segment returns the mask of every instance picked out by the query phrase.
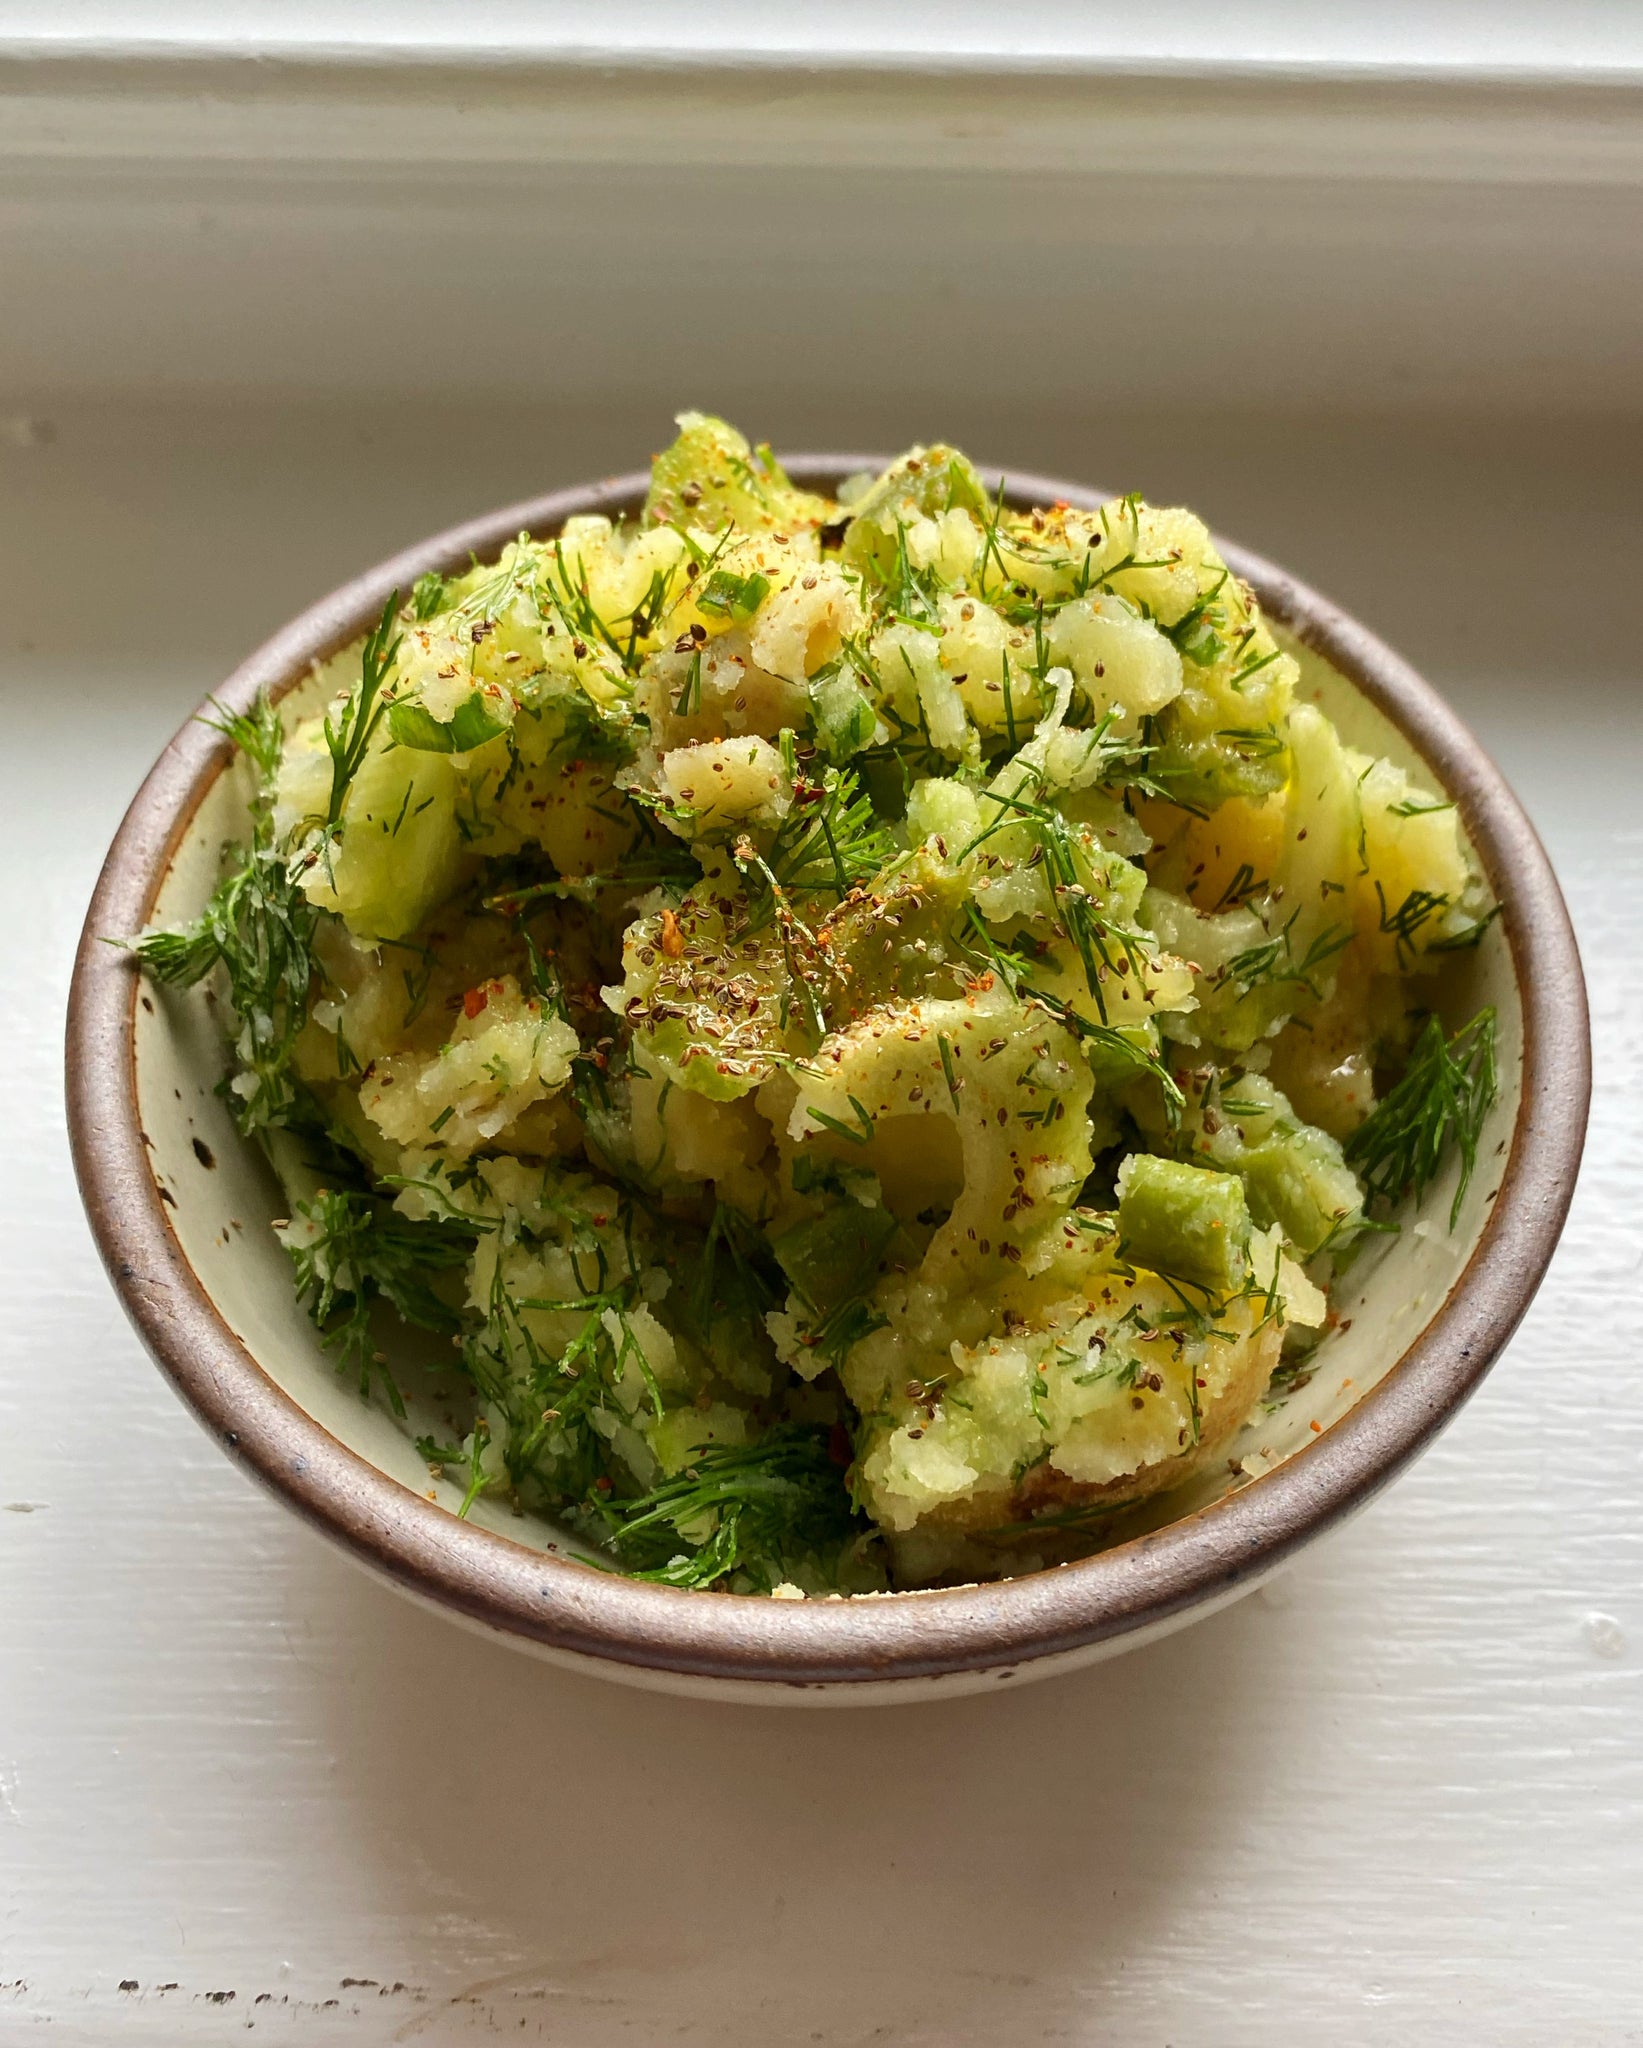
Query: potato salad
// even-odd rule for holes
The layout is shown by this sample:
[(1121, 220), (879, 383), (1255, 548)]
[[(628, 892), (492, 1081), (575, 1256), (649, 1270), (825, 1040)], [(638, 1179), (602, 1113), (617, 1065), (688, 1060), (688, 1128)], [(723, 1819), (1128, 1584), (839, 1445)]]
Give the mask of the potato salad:
[(721, 420), (686, 413), (634, 518), (582, 517), (390, 597), (372, 631), (333, 668), (334, 700), (300, 721), (267, 704), (222, 721), (255, 773), (250, 829), (200, 921), (137, 942), (149, 972), (175, 984), (217, 976), (234, 1020), (229, 1100), (286, 1177), (293, 1279), (339, 1364), (395, 1409), (436, 1358), (445, 1425), (418, 1448), (465, 1514), (485, 1499), (556, 1524), (589, 1561), (677, 1586), (790, 1597), (926, 1586), (1029, 1570), (1099, 1545), (1118, 1511), (1211, 1462), (1327, 1322), (1333, 1277), (1458, 1145), (1467, 1170), (1494, 1084), (1493, 1015), (1445, 1019), (1442, 970), (1495, 912), (1442, 793), (1345, 745), (1199, 518), (1137, 498), (1021, 509), (953, 447), (924, 446), (818, 496)]

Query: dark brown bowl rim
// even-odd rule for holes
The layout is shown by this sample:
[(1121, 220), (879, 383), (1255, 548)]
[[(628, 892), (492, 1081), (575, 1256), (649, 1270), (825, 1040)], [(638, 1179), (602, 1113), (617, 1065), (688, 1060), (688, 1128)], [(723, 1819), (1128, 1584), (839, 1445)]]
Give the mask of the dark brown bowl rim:
[[(1272, 1473), (1177, 1521), (1083, 1562), (997, 1584), (870, 1600), (789, 1602), (689, 1592), (643, 1584), (531, 1550), (430, 1503), (342, 1445), (274, 1384), (228, 1327), (183, 1255), (150, 1169), (136, 1101), (136, 977), (129, 956), (104, 941), (142, 930), (189, 821), (231, 752), (221, 736), (193, 718), (173, 738), (133, 800), (103, 866), (78, 950), (67, 1021), (67, 1111), (76, 1172), (95, 1238), (126, 1311), (165, 1374), (205, 1427), (258, 1478), (326, 1535), (402, 1587), (484, 1626), (562, 1653), (687, 1678), (803, 1688), (1008, 1670), (1146, 1629), (1230, 1592), (1372, 1497), (1457, 1411), (1512, 1334), (1541, 1281), (1563, 1225), (1580, 1161), (1590, 1096), (1589, 1028), (1580, 958), (1558, 885), (1532, 826), (1492, 760), (1441, 698), (1391, 648), (1313, 590), (1250, 552), (1220, 541), (1225, 559), (1256, 588), (1266, 612), (1342, 672), (1405, 733), (1455, 800), (1500, 902), (1524, 1014), (1522, 1099), (1496, 1203), (1465, 1270), (1413, 1346), (1343, 1418)], [(279, 693), (367, 628), (391, 590), (491, 555), (519, 532), (552, 533), (574, 514), (631, 512), (648, 482), (640, 473), (523, 502), (438, 534), (368, 571), (311, 607), (241, 664), (215, 697), (241, 711), (264, 689)], [(1100, 504), (1101, 494), (1058, 480), (995, 470), (1013, 504)], [(819, 489), (884, 464), (881, 456), (802, 455), (787, 459), (795, 478)]]

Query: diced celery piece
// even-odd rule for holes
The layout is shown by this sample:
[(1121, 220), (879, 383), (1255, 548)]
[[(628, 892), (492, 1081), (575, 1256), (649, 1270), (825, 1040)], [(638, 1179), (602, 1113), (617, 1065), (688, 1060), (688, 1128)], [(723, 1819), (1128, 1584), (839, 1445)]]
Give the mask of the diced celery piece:
[(824, 1311), (865, 1291), (875, 1276), (880, 1254), (897, 1227), (895, 1216), (885, 1207), (868, 1208), (844, 1199), (814, 1218), (794, 1226), (773, 1241), (771, 1250), (797, 1293), (815, 1309)]
[(1238, 1162), (1253, 1219), (1263, 1227), (1276, 1221), (1303, 1256), (1316, 1251), (1338, 1228), (1362, 1215), (1362, 1190), (1352, 1170), (1345, 1164), (1339, 1143), (1315, 1127), (1304, 1125), (1273, 1135), (1244, 1151)]
[(1247, 1278), (1250, 1219), (1242, 1185), (1237, 1176), (1137, 1153), (1124, 1161), (1118, 1173), (1120, 1233), (1129, 1257), (1139, 1265), (1221, 1294), (1237, 1291)]

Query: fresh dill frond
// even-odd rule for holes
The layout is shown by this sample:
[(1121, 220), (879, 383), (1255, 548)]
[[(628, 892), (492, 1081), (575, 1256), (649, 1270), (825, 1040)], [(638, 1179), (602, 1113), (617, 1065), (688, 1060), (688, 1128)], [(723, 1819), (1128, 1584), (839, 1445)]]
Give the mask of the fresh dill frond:
[(319, 1330), (325, 1347), (338, 1355), (339, 1367), (358, 1371), (361, 1397), (369, 1396), (373, 1374), (379, 1375), (396, 1414), (404, 1414), (403, 1398), (374, 1342), (371, 1311), (379, 1301), (387, 1303), (403, 1321), (447, 1336), (459, 1332), (463, 1320), (437, 1289), (437, 1278), (467, 1261), (476, 1233), (457, 1224), (404, 1219), (382, 1200), (361, 1192), (321, 1189), (312, 1199), (295, 1205), (292, 1219), (277, 1232), (292, 1260), (297, 1294)]
[(878, 818), (851, 768), (826, 768), (819, 783), (796, 776), (794, 806), (782, 821), (765, 855), (756, 855), (748, 841), (739, 842), (734, 854), (749, 891), (749, 932), (766, 925), (785, 899), (824, 895), (842, 898), (879, 875), (895, 851), (893, 835)]
[(303, 892), (290, 860), (274, 845), (271, 787), (280, 761), (281, 730), (276, 710), (261, 699), (251, 712), (211, 721), (249, 757), (259, 773), (259, 786), (251, 801), (252, 842), (238, 854), (199, 916), (186, 926), (146, 931), (133, 942), (132, 951), (156, 980), (175, 986), (194, 985), (222, 964), (239, 1029), (235, 1047), (241, 1071), (224, 1089), (246, 1134), (293, 1121), (303, 1094), (290, 1069), (296, 1041), (306, 1022), (314, 964), (312, 947), (319, 914)]
[(1229, 743), (1229, 751), (1242, 760), (1249, 762), (1269, 761), (1284, 754), (1288, 744), (1285, 736), (1274, 727), (1226, 727), (1216, 732), (1216, 738)]
[(1025, 822), (1034, 843), (1034, 856), (1049, 889), (1056, 925), (1079, 956), (1087, 987), (1103, 1023), (1108, 1021), (1104, 984), (1108, 975), (1140, 974), (1149, 957), (1147, 936), (1108, 917), (1100, 908), (1095, 892), (1101, 884), (1064, 818), (1054, 807), (1025, 799), (1017, 790), (1016, 794), (987, 790), (980, 795), (1001, 808), (1002, 818), (976, 836), (964, 850), (963, 859), (1015, 818)]
[(942, 584), (933, 569), (920, 570), (913, 563), (908, 552), (906, 524), (897, 518), (894, 544), (889, 563), (882, 573), (885, 606), (890, 616), (923, 629), (930, 629), (938, 622)]
[(1393, 938), (1400, 965), (1407, 965), (1415, 950), (1415, 941), (1425, 927), (1449, 906), (1448, 895), (1417, 888), (1410, 890), (1396, 908), (1390, 908), (1382, 885), (1378, 879), (1374, 883), (1379, 909), (1379, 932)]
[(228, 711), (211, 698), (212, 709), (220, 715), (201, 722), (227, 737), (254, 767), (262, 784), (269, 784), (278, 771), (283, 751), (283, 728), (278, 711), (266, 695), (258, 695), (248, 713), (238, 714)]
[(401, 595), (396, 588), (388, 595), (376, 627), (367, 635), (362, 649), (360, 681), (335, 719), (329, 712), (323, 720), (323, 732), (332, 763), (332, 782), (327, 815), (328, 828), (338, 825), (347, 791), (363, 760), (371, 740), (388, 707), (382, 696), (382, 687), (395, 662), (401, 642), (395, 623)]
[(698, 646), (692, 650), (684, 684), (681, 687), (674, 708), (678, 716), (685, 718), (694, 716), (700, 708), (702, 679), (702, 648)]
[(739, 1315), (750, 1322), (777, 1305), (782, 1294), (763, 1232), (732, 1206), (719, 1200), (709, 1227), (687, 1298), (690, 1317), (703, 1338), (710, 1341), (714, 1324), (727, 1315)]
[(1231, 909), (1242, 907), (1251, 897), (1265, 892), (1271, 886), (1267, 879), (1257, 878), (1253, 865), (1242, 861), (1212, 908), (1212, 915)]
[(1224, 608), (1217, 602), (1231, 572), (1223, 567), (1218, 579), (1189, 608), (1167, 632), (1182, 657), (1200, 668), (1212, 667), (1222, 655), (1224, 643), (1221, 629), (1225, 624)]
[(1261, 1408), (1262, 1415), (1271, 1416), (1295, 1394), (1305, 1389), (1313, 1380), (1317, 1367), (1314, 1345), (1284, 1356), (1273, 1370)]
[(552, 1371), (564, 1379), (575, 1380), (591, 1373), (595, 1385), (609, 1387), (621, 1378), (629, 1362), (637, 1369), (653, 1413), (659, 1420), (665, 1409), (654, 1371), (630, 1324), (629, 1314), (638, 1302), (632, 1282), (625, 1282), (577, 1297), (516, 1297), (513, 1308), (559, 1315), (577, 1315), (584, 1318), (568, 1343), (552, 1359)]
[(1207, 819), (1213, 804), (1193, 792), (1197, 772), (1189, 762), (1166, 760), (1169, 742), (1158, 737), (1162, 729), (1158, 717), (1150, 713), (1140, 721), (1140, 742), (1131, 764), (1125, 766), (1124, 779), (1127, 795), (1152, 798), (1171, 804), (1188, 815)]
[(546, 900), (586, 901), (590, 897), (612, 889), (636, 896), (652, 888), (682, 886), (700, 879), (700, 867), (685, 848), (644, 848), (629, 856), (618, 871), (606, 874), (565, 874), (524, 882), (480, 897), (482, 908), (513, 919), (531, 905)]
[(1037, 1536), (1058, 1530), (1076, 1531), (1103, 1525), (1137, 1504), (1137, 1495), (1114, 1499), (1103, 1498), (1062, 1508), (1048, 1510), (1025, 1520), (1003, 1524), (986, 1532), (987, 1539), (995, 1541)]
[(1345, 1158), (1358, 1172), (1369, 1194), (1392, 1204), (1407, 1193), (1418, 1199), (1436, 1178), (1451, 1147), (1459, 1149), (1462, 1170), (1451, 1207), (1449, 1225), (1453, 1229), (1474, 1170), (1482, 1125), (1498, 1093), (1496, 1011), (1488, 1006), (1447, 1040), (1437, 1017), (1429, 1018), (1411, 1053), (1402, 1077), (1346, 1143)]
[(996, 490), (977, 515), (981, 530), (981, 540), (973, 570), (976, 591), (984, 600), (993, 601), (996, 593), (988, 580), (989, 566), (998, 580), (997, 591), (1007, 587), (1011, 578), (1001, 550), (1000, 532), (1005, 512), (1005, 480), (1000, 477)]
[(1429, 941), (1426, 948), (1427, 953), (1440, 954), (1472, 950), (1477, 947), (1486, 933), (1502, 913), (1503, 907), (1498, 901), (1482, 915), (1459, 930)]
[(1031, 981), (1032, 965), (1019, 953), (1001, 945), (988, 928), (979, 910), (972, 904), (965, 910), (971, 938), (957, 942), (972, 960), (998, 974), (1016, 1000), (1037, 1005), (1082, 1042), (1086, 1048), (1103, 1056), (1117, 1071), (1146, 1076), (1159, 1086), (1169, 1129), (1176, 1129), (1185, 1106), (1184, 1092), (1158, 1056), (1120, 1028), (1090, 1021), (1054, 994)]
[(499, 564), (491, 576), (474, 587), (456, 607), (459, 618), (471, 622), (495, 622), (522, 596), (530, 599), (534, 611), (537, 563), (531, 551), (529, 534), (521, 532), (507, 561)]
[[(551, 1501), (577, 1500), (606, 1474), (608, 1448), (596, 1425), (604, 1419), (611, 1374), (618, 1369), (616, 1327), (624, 1350), (633, 1338), (624, 1316), (631, 1304), (631, 1288), (620, 1286), (552, 1302), (514, 1297), (505, 1282), (502, 1260), (497, 1261), (481, 1327), (464, 1337), (460, 1362), (482, 1400), (503, 1422), (496, 1439), (508, 1485), (516, 1491), (528, 1486), (540, 1489)], [(538, 1333), (538, 1309), (570, 1318), (569, 1334), (562, 1343), (548, 1344)]]
[(415, 1438), (417, 1453), (436, 1476), (440, 1472), (459, 1471), (465, 1474), (464, 1495), (456, 1511), (457, 1519), (467, 1519), (477, 1499), (492, 1486), (493, 1482), (485, 1467), (484, 1455), (489, 1439), (488, 1425), (484, 1417), (476, 1417), (473, 1430), (462, 1444), (443, 1444), (429, 1435)]
[(1297, 985), (1318, 1001), (1324, 994), (1316, 978), (1320, 970), (1350, 943), (1354, 934), (1350, 925), (1325, 927), (1308, 944), (1303, 953), (1296, 953), (1293, 934), (1299, 911), (1295, 912), (1275, 936), (1233, 956), (1217, 977), (1231, 982), (1246, 994), (1261, 986)]
[(888, 1318), (861, 1295), (841, 1303), (825, 1315), (802, 1339), (806, 1346), (837, 1371), (857, 1344), (876, 1331), (888, 1327)]
[(826, 1430), (789, 1424), (769, 1431), (756, 1445), (704, 1447), (684, 1470), (635, 1498), (602, 1497), (596, 1490), (575, 1515), (578, 1526), (607, 1545), (631, 1576), (677, 1587), (706, 1588), (741, 1570), (774, 1584), (787, 1561), (840, 1548), (860, 1527)]
[[(543, 572), (547, 597), (558, 610), (574, 637), (572, 652), (580, 659), (595, 642), (614, 654), (625, 677), (636, 675), (644, 659), (640, 643), (652, 629), (664, 606), (671, 583), (658, 584), (655, 576), (633, 611), (607, 620), (594, 605), (585, 572), (574, 578), (566, 561), (562, 540), (554, 540), (545, 558)], [(619, 630), (625, 618), (629, 629), (625, 635)]]
[(228, 885), (225, 881), (214, 894), (201, 916), (186, 926), (148, 929), (133, 942), (131, 949), (154, 978), (166, 985), (189, 987), (205, 977), (222, 957), (221, 911), (226, 907), (222, 900)]
[(870, 1113), (854, 1094), (847, 1097), (856, 1120), (853, 1125), (822, 1111), (811, 1104), (805, 1113), (813, 1121), (833, 1134), (854, 1144), (865, 1146), (872, 1142), (876, 1128)]

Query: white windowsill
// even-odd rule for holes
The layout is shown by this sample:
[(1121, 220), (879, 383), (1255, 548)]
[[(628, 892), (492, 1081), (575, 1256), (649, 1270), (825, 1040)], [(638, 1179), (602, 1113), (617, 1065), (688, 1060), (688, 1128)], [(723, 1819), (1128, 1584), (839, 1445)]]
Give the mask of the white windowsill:
[(1292, 0), (1250, 0), (1236, 9), (1202, 0), (1178, 0), (1168, 9), (1126, 10), (1034, 0), (923, 0), (887, 8), (874, 0), (713, 0), (688, 8), (669, 0), (479, 0), (455, 9), (439, 0), (356, 0), (342, 6), (313, 0), (81, 0), (44, 18), (38, 4), (2, 0), (0, 41), (47, 51), (130, 49), (331, 56), (594, 55), (621, 62), (670, 56), (729, 63), (774, 59), (805, 64), (943, 62), (996, 68), (1010, 64), (1277, 67), (1537, 75), (1626, 72), (1643, 68), (1643, 12), (1618, 0), (1507, 0), (1487, 8), (1468, 0), (1394, 0), (1320, 6)]

